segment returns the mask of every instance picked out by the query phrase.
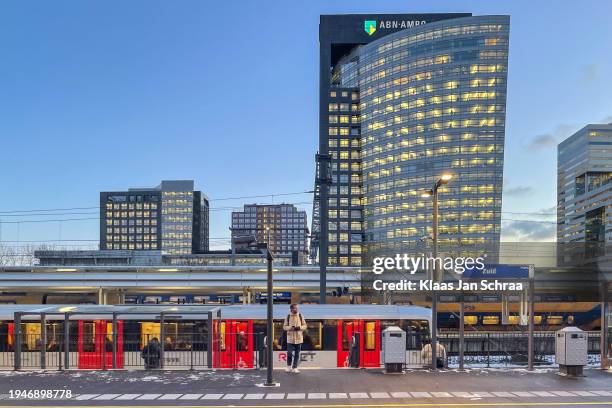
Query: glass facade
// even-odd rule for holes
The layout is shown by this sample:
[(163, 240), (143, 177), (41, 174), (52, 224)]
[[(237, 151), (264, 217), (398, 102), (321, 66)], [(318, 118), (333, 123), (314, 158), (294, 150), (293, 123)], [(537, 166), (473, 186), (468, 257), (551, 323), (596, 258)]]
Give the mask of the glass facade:
[(159, 250), (160, 197), (159, 192), (150, 191), (145, 193), (118, 192), (114, 193), (102, 193), (101, 198), (101, 230), (100, 249), (127, 250)]
[(558, 147), (558, 178), (557, 227), (557, 241), (561, 243), (581, 242), (608, 243), (612, 242), (612, 124), (606, 125), (589, 125), (580, 130), (561, 143)]
[(267, 243), (271, 251), (275, 254), (291, 254), (294, 250), (298, 253), (300, 263), (304, 263), (306, 258), (308, 233), (306, 212), (298, 210), (293, 204), (261, 205), (244, 205), (244, 212), (232, 212), (231, 231), (233, 239), (238, 237), (253, 236), (258, 243)]
[[(419, 243), (432, 233), (432, 201), (421, 197), (422, 192), (430, 189), (443, 173), (451, 173), (455, 178), (440, 189), (439, 242), (441, 246), (456, 248), (498, 248), (501, 218), (509, 25), (509, 16), (474, 16), (448, 19), (394, 32), (364, 45), (356, 45), (331, 67), (328, 115), (328, 134), (332, 181), (329, 194), (329, 264), (360, 264), (352, 255), (399, 252)], [(358, 234), (353, 234), (351, 215), (353, 210), (360, 213)], [(354, 101), (341, 99), (342, 93), (358, 95), (358, 106), (353, 106)], [(363, 237), (363, 248), (350, 241)], [(352, 150), (352, 135), (359, 135)], [(354, 157), (356, 161), (343, 161)]]
[(363, 234), (363, 180), (361, 170), (361, 134), (359, 98), (359, 91), (357, 87), (349, 88), (335, 87), (330, 92), (328, 109), (329, 113), (328, 142), (328, 150), (330, 158), (331, 183), (329, 187), (328, 212), (328, 264), (334, 266), (361, 266), (361, 261)]
[(163, 181), (159, 187), (143, 189), (131, 189), (126, 192), (100, 192), (101, 221), (100, 226), (100, 249), (125, 250), (161, 250), (163, 254), (190, 254), (208, 250), (209, 237), (208, 201), (200, 191), (193, 191), (194, 181)]

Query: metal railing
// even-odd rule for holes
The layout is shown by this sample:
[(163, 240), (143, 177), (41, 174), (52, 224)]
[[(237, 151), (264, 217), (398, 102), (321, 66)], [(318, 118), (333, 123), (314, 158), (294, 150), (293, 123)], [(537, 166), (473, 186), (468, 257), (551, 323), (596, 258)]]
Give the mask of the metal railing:
[[(474, 332), (464, 333), (464, 365), (469, 367), (526, 366), (528, 362), (528, 340), (529, 334), (525, 332), (506, 332)], [(542, 366), (555, 365), (555, 331), (550, 331), (534, 333), (534, 364)], [(449, 367), (459, 366), (459, 334), (455, 332), (443, 332), (438, 335), (438, 340), (446, 349)], [(600, 332), (587, 332), (588, 338), (588, 348), (589, 364), (599, 364), (600, 358)]]
[[(107, 369), (179, 369), (228, 368), (233, 369), (265, 367), (265, 333), (224, 333), (223, 337), (212, 335), (206, 332), (191, 332), (168, 336), (162, 344), (158, 335), (124, 332), (121, 339), (112, 333), (104, 333), (88, 340), (80, 339), (76, 330), (69, 330), (67, 342), (63, 328), (58, 332), (46, 331), (46, 340), (41, 333), (21, 333), (11, 336), (6, 333), (0, 334), (0, 370), (20, 370)], [(521, 367), (527, 365), (527, 352), (528, 332), (469, 332), (464, 334), (464, 366), (469, 367)], [(534, 333), (534, 364), (541, 366), (553, 366), (555, 362), (555, 331), (540, 331)], [(455, 331), (439, 333), (438, 340), (444, 347), (446, 358), (445, 365), (452, 368), (459, 366), (459, 333)], [(420, 346), (407, 349), (407, 367), (416, 368), (428, 366), (431, 362), (424, 357), (422, 347), (428, 343), (428, 339), (411, 339)], [(587, 332), (589, 365), (600, 364), (600, 332)], [(157, 347), (146, 347), (153, 342), (153, 337), (157, 338)], [(612, 338), (612, 329), (607, 337)]]

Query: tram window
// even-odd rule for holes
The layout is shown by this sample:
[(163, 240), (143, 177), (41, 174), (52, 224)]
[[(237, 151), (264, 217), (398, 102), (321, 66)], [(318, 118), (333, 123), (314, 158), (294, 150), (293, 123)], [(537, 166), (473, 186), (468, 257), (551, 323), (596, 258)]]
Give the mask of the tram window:
[(464, 316), (464, 323), (468, 325), (477, 325), (478, 323), (478, 316), (474, 315), (468, 315)]
[(563, 316), (548, 316), (547, 319), (548, 324), (553, 325), (559, 325), (563, 323)]
[(243, 331), (239, 331), (236, 335), (236, 350), (239, 351), (248, 351), (248, 341), (247, 334)]
[(413, 320), (401, 320), (399, 323), (401, 328), (405, 331), (407, 336), (406, 349), (409, 350), (422, 350), (423, 344), (429, 341), (429, 325), (427, 321)]
[(349, 351), (350, 347), (350, 342), (352, 341), (352, 337), (354, 333), (354, 325), (352, 321), (343, 321), (342, 324), (342, 350), (345, 351)]
[(226, 349), (226, 341), (225, 343), (226, 337), (226, 322), (223, 321), (219, 323), (219, 347), (220, 351), (225, 351)]
[(285, 336), (285, 333), (283, 329), (283, 321), (275, 321), (273, 324), (273, 350), (282, 350), (285, 342), (284, 340)]
[(375, 328), (376, 326), (376, 322), (372, 321), (368, 321), (366, 322), (365, 323), (365, 350), (369, 351), (377, 349), (376, 348), (376, 333)]
[(82, 327), (82, 336), (80, 340), (82, 343), (82, 350), (85, 352), (95, 352), (95, 326), (94, 322), (83, 322)]
[(323, 329), (323, 323), (320, 321), (307, 321), (308, 329), (304, 333), (304, 339), (303, 350), (309, 351), (314, 350), (321, 350), (322, 346), (321, 341)]
[(337, 320), (325, 320), (323, 326), (322, 350), (337, 350)]
[(572, 315), (568, 315), (567, 318), (567, 323), (570, 325), (574, 325), (575, 323), (575, 317)]
[(56, 322), (52, 322), (47, 324), (47, 335), (46, 350), (51, 352), (54, 351), (59, 351), (62, 343), (63, 323)]
[(151, 339), (155, 338), (159, 339), (161, 334), (160, 327), (160, 323), (152, 322), (142, 322), (141, 325), (141, 336), (140, 347), (141, 349), (147, 345)]
[(483, 325), (498, 325), (500, 321), (500, 320), (499, 316), (495, 316), (489, 315), (487, 316), (483, 316)]
[(542, 316), (540, 315), (535, 315), (534, 318), (534, 324), (541, 324), (542, 322)]
[(12, 351), (12, 338), (9, 334), (8, 324), (1, 322), (0, 323), (0, 352)]

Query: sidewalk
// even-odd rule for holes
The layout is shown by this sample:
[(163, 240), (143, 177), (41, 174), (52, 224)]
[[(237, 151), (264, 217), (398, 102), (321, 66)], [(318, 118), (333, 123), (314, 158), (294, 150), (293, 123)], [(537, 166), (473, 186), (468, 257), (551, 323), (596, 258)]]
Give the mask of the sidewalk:
[[(438, 372), (416, 371), (400, 375), (385, 375), (376, 370), (304, 370), (298, 375), (275, 370), (275, 379), (280, 382), (280, 387), (266, 388), (259, 386), (265, 379), (265, 371), (208, 371), (194, 372), (162, 371), (154, 372), (132, 371), (77, 371), (64, 373), (16, 372), (0, 372), (0, 405), (74, 405), (135, 406), (183, 405), (187, 406), (256, 405), (268, 406), (309, 405), (325, 406), (330, 405), (368, 404), (372, 406), (395, 404), (427, 405), (496, 404), (524, 405), (588, 403), (586, 402), (612, 404), (612, 373), (594, 369), (586, 371), (586, 377), (572, 378), (558, 376), (555, 370), (538, 370), (531, 372), (520, 370), (479, 369), (462, 372), (447, 370)], [(55, 389), (71, 390), (71, 399), (18, 400), (10, 398), (10, 390), (50, 390)]]

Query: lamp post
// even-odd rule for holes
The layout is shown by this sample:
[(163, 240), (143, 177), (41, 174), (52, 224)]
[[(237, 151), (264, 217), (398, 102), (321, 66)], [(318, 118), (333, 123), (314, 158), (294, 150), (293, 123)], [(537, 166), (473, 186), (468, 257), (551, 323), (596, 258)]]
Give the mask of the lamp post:
[(267, 243), (261, 243), (256, 246), (266, 256), (267, 264), (267, 330), (266, 353), (266, 361), (267, 377), (264, 386), (277, 386), (277, 383), (273, 379), (273, 356), (272, 343), (273, 321), (273, 272), (272, 265), (273, 257), (270, 251)]
[[(433, 282), (441, 281), (441, 278), (437, 260), (438, 254), (438, 226), (439, 220), (438, 191), (441, 186), (446, 184), (454, 177), (450, 174), (443, 174), (434, 185), (431, 190), (427, 191), (422, 194), (422, 198), (433, 197), (433, 227), (432, 240), (433, 242), (432, 255), (434, 259), (434, 266), (431, 276)], [(437, 293), (432, 290), (432, 324), (431, 347), (432, 369), (436, 371), (437, 351)]]

